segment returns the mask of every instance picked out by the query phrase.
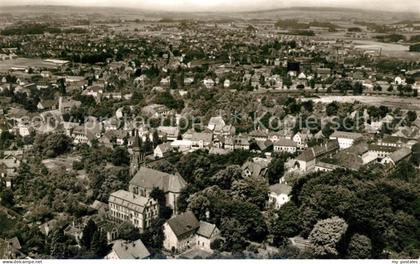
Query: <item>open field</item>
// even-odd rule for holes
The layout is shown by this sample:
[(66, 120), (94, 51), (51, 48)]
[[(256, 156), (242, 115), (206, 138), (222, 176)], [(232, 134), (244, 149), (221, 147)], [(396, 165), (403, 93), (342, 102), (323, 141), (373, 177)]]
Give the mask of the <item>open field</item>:
[(420, 60), (420, 53), (418, 52), (409, 52), (409, 47), (410, 46), (406, 45), (391, 43), (384, 43), (375, 41), (367, 40), (358, 40), (354, 42), (356, 48), (361, 49), (372, 51), (377, 51), (381, 50), (381, 54), (385, 56), (387, 56), (408, 59), (413, 59)]
[(57, 68), (58, 65), (54, 63), (46, 61), (42, 59), (22, 58), (18, 58), (16, 59), (0, 61), (0, 72), (6, 72), (13, 68), (21, 69), (22, 68), (27, 68), (32, 67), (49, 69), (53, 69)]
[(420, 98), (409, 98), (381, 96), (321, 96), (318, 98), (314, 98), (302, 99), (307, 100), (311, 99), (315, 102), (330, 103), (334, 101), (341, 102), (352, 103), (358, 101), (364, 104), (370, 105), (379, 106), (383, 105), (391, 108), (395, 108), (400, 107), (401, 109), (410, 110), (420, 111)]

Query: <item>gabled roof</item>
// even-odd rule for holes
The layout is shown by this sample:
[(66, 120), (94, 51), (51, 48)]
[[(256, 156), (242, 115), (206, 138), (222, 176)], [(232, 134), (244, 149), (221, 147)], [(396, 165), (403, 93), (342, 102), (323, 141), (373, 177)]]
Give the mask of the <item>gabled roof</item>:
[(262, 162), (261, 162), (248, 161), (243, 164), (242, 169), (244, 171), (248, 169), (251, 173), (251, 177), (258, 178), (265, 175), (267, 171), (268, 163), (266, 164)]
[(362, 137), (363, 135), (359, 133), (348, 132), (340, 131), (336, 131), (329, 137), (332, 138), (343, 138), (354, 139), (354, 140)]
[(406, 158), (412, 154), (411, 149), (407, 148), (400, 148), (389, 155), (389, 157), (394, 163), (395, 164)]
[(339, 149), (339, 145), (337, 140), (329, 140), (326, 144), (320, 145), (310, 148), (307, 149), (300, 154), (296, 159), (296, 160), (300, 160), (305, 161), (307, 162), (315, 159), (321, 156), (331, 152)]
[(217, 229), (216, 225), (212, 224), (209, 223), (204, 221), (200, 221), (200, 226), (197, 232), (198, 235), (208, 238), (212, 238), (211, 237), (216, 229)]
[(137, 240), (132, 242), (121, 240), (116, 240), (114, 243), (112, 248), (116, 255), (117, 255), (119, 259), (142, 259), (146, 258), (150, 256), (150, 253), (143, 243), (140, 239)]
[(98, 211), (103, 209), (104, 210), (108, 210), (108, 204), (102, 202), (98, 200), (95, 200), (91, 206), (90, 204), (90, 207)]
[(180, 175), (176, 175), (170, 174), (149, 168), (145, 167), (141, 167), (139, 170), (130, 182), (130, 185), (135, 185), (144, 188), (148, 189), (152, 189), (156, 187), (166, 192), (180, 193), (181, 191), (187, 184), (184, 179)]
[(212, 133), (200, 132), (202, 133), (194, 132), (192, 135), (191, 140), (194, 141), (201, 141), (209, 143), (211, 142), (213, 137)]
[(163, 143), (159, 145), (155, 148), (159, 148), (162, 152), (162, 153), (166, 153), (172, 151), (172, 149), (173, 149), (171, 144), (169, 143)]
[(110, 194), (109, 201), (110, 203), (114, 203), (119, 205), (130, 209), (134, 211), (142, 213), (147, 205), (150, 200), (151, 202), (151, 199), (134, 194), (124, 190), (120, 190)]
[(273, 192), (277, 194), (277, 195), (282, 194), (290, 195), (289, 194), (291, 193), (292, 189), (292, 187), (286, 184), (282, 184), (278, 183), (279, 184), (276, 184), (269, 186), (270, 192)]
[(296, 147), (297, 145), (297, 143), (292, 140), (285, 138), (278, 138), (280, 139), (274, 142), (274, 146), (279, 146), (292, 147)]
[(199, 222), (195, 216), (191, 211), (188, 211), (180, 215), (174, 217), (168, 220), (167, 223), (177, 237), (179, 237), (185, 234), (196, 231), (200, 226)]

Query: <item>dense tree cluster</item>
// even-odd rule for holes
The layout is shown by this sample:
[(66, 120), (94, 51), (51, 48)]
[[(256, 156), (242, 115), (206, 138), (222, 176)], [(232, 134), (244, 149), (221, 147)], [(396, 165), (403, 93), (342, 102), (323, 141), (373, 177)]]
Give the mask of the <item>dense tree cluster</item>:
[[(320, 236), (314, 236), (314, 232), (319, 233), (320, 222), (326, 219), (339, 216), (340, 220), (333, 220), (337, 226), (330, 230), (340, 230), (341, 237), (334, 240), (336, 251), (324, 252), (322, 248), (318, 248), (315, 253), (320, 256), (333, 254), (337, 257), (384, 257), (386, 251), (394, 257), (417, 257), (420, 253), (420, 245), (417, 238), (420, 236), (419, 209), (420, 195), (418, 189), (419, 180), (416, 176), (416, 172), (411, 169), (411, 176), (404, 177), (400, 176), (402, 170), (406, 170), (413, 165), (402, 165), (397, 166), (394, 172), (385, 177), (380, 173), (364, 170), (358, 172), (339, 170), (327, 173), (313, 173), (299, 180), (292, 190), (292, 201), (281, 208), (278, 212), (279, 217), (272, 226), (275, 241), (280, 243), (284, 242), (286, 237), (301, 235), (315, 241)], [(325, 246), (325, 242), (317, 241), (314, 246), (321, 245)], [(355, 241), (362, 241), (357, 246)]]
[(64, 134), (60, 133), (54, 133), (52, 134), (41, 134), (37, 135), (35, 139), (33, 148), (35, 152), (42, 156), (42, 157), (53, 158), (66, 153), (70, 151), (72, 146), (72, 139)]

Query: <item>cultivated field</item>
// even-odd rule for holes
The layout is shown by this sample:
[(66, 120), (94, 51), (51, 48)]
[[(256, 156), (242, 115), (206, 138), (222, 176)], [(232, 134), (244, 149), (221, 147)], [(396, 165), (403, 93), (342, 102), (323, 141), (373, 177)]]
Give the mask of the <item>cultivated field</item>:
[(383, 105), (392, 108), (396, 108), (398, 107), (402, 109), (420, 111), (420, 98), (406, 98), (386, 96), (321, 96), (318, 98), (308, 98), (302, 100), (307, 100), (311, 99), (315, 102), (330, 103), (334, 101), (352, 103), (356, 101), (369, 105), (379, 106)]

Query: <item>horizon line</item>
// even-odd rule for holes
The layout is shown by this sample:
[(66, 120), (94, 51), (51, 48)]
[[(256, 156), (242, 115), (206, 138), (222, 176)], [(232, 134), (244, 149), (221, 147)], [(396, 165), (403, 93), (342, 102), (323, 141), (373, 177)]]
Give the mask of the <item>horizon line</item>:
[(278, 7), (257, 9), (241, 10), (227, 10), (223, 11), (198, 9), (194, 10), (186, 11), (174, 11), (172, 10), (148, 8), (132, 6), (123, 6), (101, 5), (96, 6), (92, 5), (68, 4), (41, 4), (0, 4), (1, 7), (42, 7), (63, 7), (86, 8), (100, 8), (105, 9), (107, 8), (122, 9), (120, 10), (127, 9), (141, 10), (145, 12), (177, 13), (231, 13), (247, 13), (268, 12), (292, 9), (308, 9), (341, 10), (345, 10), (373, 12), (394, 13), (407, 14), (417, 14), (420, 19), (420, 13), (412, 11), (385, 10), (376, 10), (369, 8), (341, 7), (319, 6), (300, 6)]

